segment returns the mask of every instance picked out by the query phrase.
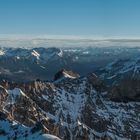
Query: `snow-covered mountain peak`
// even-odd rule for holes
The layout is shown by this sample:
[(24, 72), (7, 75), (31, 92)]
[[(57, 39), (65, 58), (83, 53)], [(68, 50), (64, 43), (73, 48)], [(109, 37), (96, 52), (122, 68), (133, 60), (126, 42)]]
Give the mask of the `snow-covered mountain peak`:
[(0, 49), (0, 56), (4, 55), (6, 53), (4, 51)]
[(40, 56), (40, 55), (37, 51), (34, 50), (30, 53), (37, 58), (38, 60)]
[(63, 52), (61, 48), (60, 51), (58, 54), (58, 56), (62, 57), (63, 56)]

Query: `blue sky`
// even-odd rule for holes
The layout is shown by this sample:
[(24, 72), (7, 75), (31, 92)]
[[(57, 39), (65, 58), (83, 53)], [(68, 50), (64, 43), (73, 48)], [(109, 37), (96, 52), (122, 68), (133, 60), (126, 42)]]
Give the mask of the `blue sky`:
[(38, 35), (44, 34), (55, 35), (72, 35), (79, 36), (77, 35), (104, 37), (110, 37), (108, 38), (115, 37), (140, 37), (140, 0), (0, 0), (0, 34), (27, 34), (27, 35), (31, 34)]

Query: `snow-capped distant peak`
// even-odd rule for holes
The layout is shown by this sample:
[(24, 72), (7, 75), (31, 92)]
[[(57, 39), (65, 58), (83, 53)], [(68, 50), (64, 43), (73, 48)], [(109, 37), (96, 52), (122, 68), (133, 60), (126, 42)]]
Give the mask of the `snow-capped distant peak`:
[(34, 50), (30, 53), (37, 58), (38, 60), (40, 56), (40, 55), (37, 51)]
[(58, 56), (62, 57), (63, 55), (63, 51), (61, 49), (60, 52), (59, 51)]
[(0, 50), (0, 56), (5, 54), (6, 53), (2, 50)]
[(15, 56), (17, 57), (15, 58), (19, 60), (21, 58), (19, 56)]

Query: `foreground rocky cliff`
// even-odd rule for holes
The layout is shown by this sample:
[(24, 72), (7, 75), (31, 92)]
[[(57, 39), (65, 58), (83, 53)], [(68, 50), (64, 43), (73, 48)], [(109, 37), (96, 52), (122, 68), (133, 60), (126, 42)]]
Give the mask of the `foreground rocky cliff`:
[[(33, 133), (49, 134), (54, 135), (64, 140), (118, 140), (129, 140), (127, 139), (136, 140), (140, 140), (140, 103), (137, 99), (140, 94), (137, 85), (137, 96), (133, 95), (129, 93), (124, 97), (130, 97), (134, 99), (126, 98), (127, 100), (123, 100), (124, 96), (120, 96), (116, 93), (119, 93), (112, 90), (117, 91), (115, 87), (108, 88), (93, 72), (85, 77), (81, 77), (73, 78), (67, 76), (67, 79), (57, 82), (52, 82), (52, 83), (40, 81), (36, 81), (25, 83), (12, 83), (5, 81), (0, 82), (0, 111), (7, 116), (5, 121), (10, 120), (11, 122), (15, 122), (19, 125), (21, 124), (25, 126)], [(4, 132), (1, 124), (0, 129), (2, 129), (0, 134), (0, 138), (4, 138), (3, 137), (8, 134)], [(118, 86), (119, 91), (126, 91), (119, 87), (122, 86)], [(15, 132), (14, 128), (9, 128)], [(114, 100), (118, 98), (121, 100)], [(20, 133), (17, 131), (18, 135)]]

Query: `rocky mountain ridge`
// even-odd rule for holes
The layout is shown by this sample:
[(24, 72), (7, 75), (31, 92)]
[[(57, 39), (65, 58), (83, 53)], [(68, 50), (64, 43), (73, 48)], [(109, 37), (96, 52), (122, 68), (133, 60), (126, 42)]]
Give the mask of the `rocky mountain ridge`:
[[(0, 111), (5, 113), (10, 121), (15, 121), (28, 127), (33, 127), (39, 124), (41, 132), (57, 136), (61, 139), (68, 140), (105, 140), (107, 139), (112, 140), (116, 139), (117, 140), (126, 140), (128, 139), (135, 140), (140, 138), (140, 101), (134, 100), (140, 95), (137, 89), (137, 96), (129, 95), (133, 100), (133, 101), (128, 98), (127, 101), (123, 101), (123, 96), (119, 96), (121, 100), (114, 100), (114, 96), (115, 92), (110, 92), (116, 87), (109, 88), (94, 73), (92, 73), (84, 77), (71, 78), (67, 80), (64, 80), (58, 83), (52, 82), (53, 83), (38, 80), (38, 81), (29, 82), (25, 83), (13, 83), (6, 81), (2, 81), (0, 84)], [(0, 137), (4, 135), (2, 134)]]

